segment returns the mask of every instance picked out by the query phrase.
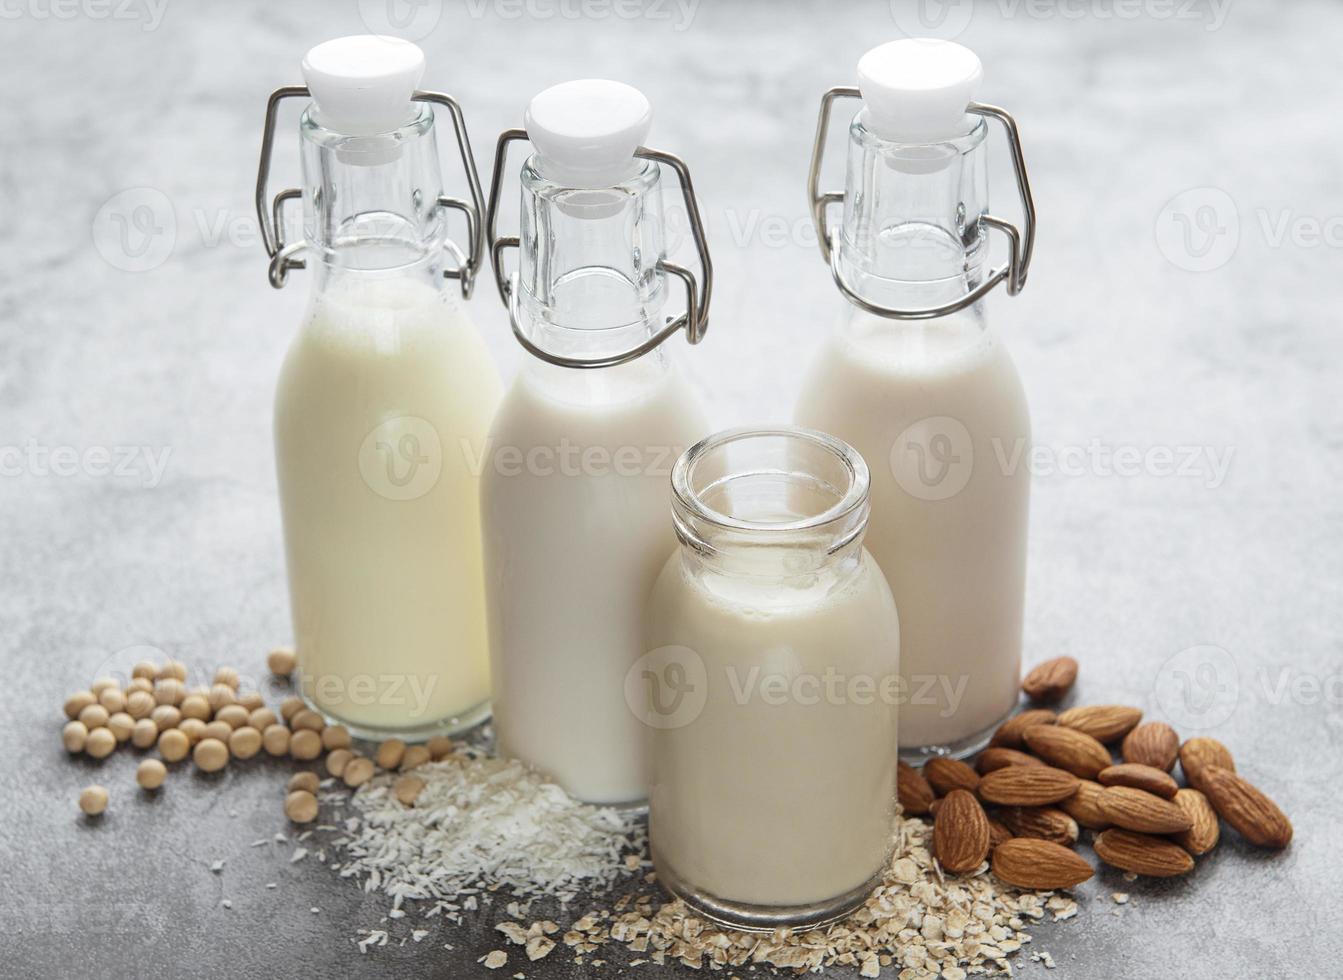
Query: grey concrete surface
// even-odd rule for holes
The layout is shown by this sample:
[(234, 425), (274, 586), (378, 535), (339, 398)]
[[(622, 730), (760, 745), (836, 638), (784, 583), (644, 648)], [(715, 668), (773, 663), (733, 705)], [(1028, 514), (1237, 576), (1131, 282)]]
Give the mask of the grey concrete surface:
[[(1331, 108), (1343, 102), (1343, 7), (1332, 3), (1045, 4), (727, 3), (629, 8), (555, 0), (450, 2), (423, 43), (431, 59), (427, 84), (461, 96), (484, 171), (498, 130), (518, 123), (525, 99), (553, 81), (599, 73), (642, 85), (657, 109), (652, 141), (689, 160), (705, 205), (719, 275), (712, 330), (703, 347), (681, 353), (719, 425), (786, 420), (804, 366), (839, 304), (811, 242), (802, 191), (818, 94), (852, 78), (859, 53), (928, 19), (977, 49), (987, 66), (982, 98), (1010, 107), (1020, 120), (1039, 205), (1040, 234), (1031, 284), (1020, 298), (990, 301), (1027, 384), (1037, 441), (1027, 617), (1028, 659), (1072, 652), (1083, 664), (1078, 700), (1135, 702), (1183, 731), (1221, 737), (1296, 820), (1297, 839), (1285, 855), (1262, 855), (1231, 839), (1178, 883), (1130, 885), (1106, 872), (1080, 889), (1081, 916), (1036, 932), (1064, 978), (1336, 976), (1343, 681), (1343, 401), (1339, 394), (1343, 146)], [(5, 748), (0, 754), (0, 975), (8, 977), (483, 976), (492, 918), (360, 956), (351, 937), (379, 923), (387, 907), (311, 861), (294, 864), (252, 842), (281, 830), (279, 765), (249, 765), (210, 778), (177, 773), (157, 800), (136, 792), (130, 751), (99, 764), (65, 758), (58, 740), (61, 699), (143, 644), (207, 669), (227, 661), (256, 672), (265, 649), (289, 635), (269, 427), (273, 381), (309, 286), (304, 272), (282, 293), (268, 287), (250, 201), (264, 100), (274, 86), (297, 81), (297, 60), (310, 44), (376, 23), (381, 3), (52, 4), (7, 3), (0, 29), (0, 578)], [(506, 374), (519, 360), (491, 289), (482, 288), (472, 310)], [(112, 809), (97, 823), (77, 814), (79, 788), (96, 779), (112, 789)], [(518, 967), (501, 972), (553, 980), (591, 974), (560, 957)], [(1106, 459), (1137, 451), (1137, 474), (1114, 474)], [(139, 448), (110, 473), (97, 451)], [(997, 209), (1014, 214), (1005, 172), (999, 171)], [(281, 175), (294, 173), (294, 146), (280, 144)], [(115, 215), (131, 219), (121, 249)]]

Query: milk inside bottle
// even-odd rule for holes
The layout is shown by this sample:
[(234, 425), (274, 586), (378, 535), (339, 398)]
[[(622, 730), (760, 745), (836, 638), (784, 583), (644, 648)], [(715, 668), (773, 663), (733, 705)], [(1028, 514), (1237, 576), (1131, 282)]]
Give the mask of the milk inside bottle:
[[(624, 699), (624, 677), (643, 652), (642, 627), (648, 593), (674, 542), (668, 515), (671, 468), (681, 451), (703, 435), (705, 422), (694, 394), (660, 344), (682, 330), (696, 343), (705, 329), (711, 269), (685, 167), (676, 157), (642, 148), (652, 111), (641, 93), (617, 82), (590, 80), (560, 84), (537, 95), (526, 112), (526, 127), (501, 136), (491, 194), (490, 233), (498, 280), (517, 338), (529, 355), (505, 395), (490, 432), (482, 505), (496, 736), (499, 750), (546, 771), (577, 799), (604, 804), (637, 804), (647, 796), (643, 730)], [(662, 187), (664, 165), (680, 174), (703, 268), (700, 279), (665, 256)], [(501, 250), (519, 241), (495, 234), (506, 154), (510, 142), (527, 138), (536, 150), (522, 166), (518, 270), (511, 280), (502, 272)], [(671, 315), (679, 294), (685, 286), (685, 314)]]
[[(1035, 221), (1014, 121), (1002, 110), (972, 102), (982, 71), (975, 54), (951, 42), (911, 39), (885, 44), (867, 53), (859, 63), (860, 89), (833, 89), (824, 99), (812, 164), (811, 193), (821, 248), (845, 301), (839, 324), (814, 362), (795, 411), (799, 423), (832, 432), (857, 447), (872, 467), (872, 506), (867, 545), (889, 581), (901, 614), (901, 670), (906, 689), (900, 716), (900, 748), (907, 757), (949, 753), (962, 756), (979, 747), (1018, 701), (1029, 488), (1028, 468), (1009, 464), (1028, 450), (1030, 424), (1023, 388), (1001, 335), (987, 323), (981, 297), (1003, 280), (1014, 295), (1025, 284)], [(1026, 218), (1023, 232), (988, 213), (986, 138), (992, 119), (1006, 124)], [(849, 128), (845, 193), (823, 195), (819, 189), (821, 158), (832, 105), (849, 96), (864, 103)], [(999, 269), (986, 269), (990, 228), (1005, 232), (1010, 259)], [(832, 234), (826, 227), (828, 205), (843, 201), (842, 225)]]
[[(305, 267), (313, 274), (312, 299), (280, 373), (275, 404), (275, 443), (300, 691), (312, 707), (360, 735), (418, 737), (465, 728), (488, 716), (489, 679), (480, 534), (478, 461), (501, 388), (497, 373), (457, 294), (468, 291), (481, 243), (460, 249), (448, 240), (449, 215), (465, 209), (477, 234), (483, 206), (467, 143), (462, 152), (476, 204), (457, 201), (444, 195), (436, 147), (435, 103), (448, 108), (460, 128), (460, 112), (448, 97), (415, 92), (425, 64), (417, 47), (389, 37), (351, 37), (316, 46), (303, 61), (307, 89), (281, 89), (271, 100), (258, 201), (275, 285), (284, 285), (290, 269)], [(278, 100), (311, 94), (301, 118), (304, 238), (286, 246), (267, 219), (264, 185)], [(280, 194), (274, 205), (276, 217), (295, 192)]]
[(888, 583), (862, 544), (868, 513), (868, 468), (853, 448), (826, 434), (795, 428), (733, 430), (711, 436), (682, 456), (673, 473), (673, 514), (680, 545), (665, 564), (653, 594), (646, 630), (648, 652), (630, 686), (642, 695), (651, 745), (650, 844), (659, 882), (711, 918), (742, 928), (767, 929), (830, 922), (863, 902), (890, 864), (896, 796), (899, 621)]

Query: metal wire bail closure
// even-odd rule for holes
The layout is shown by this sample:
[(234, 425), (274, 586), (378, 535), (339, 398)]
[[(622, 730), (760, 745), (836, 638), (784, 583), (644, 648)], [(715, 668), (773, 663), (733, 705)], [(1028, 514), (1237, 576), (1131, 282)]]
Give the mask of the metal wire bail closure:
[[(302, 199), (301, 189), (289, 188), (276, 194), (273, 200), (268, 200), (268, 185), (279, 105), (287, 98), (312, 98), (307, 86), (285, 86), (275, 90), (268, 99), (255, 193), (255, 204), (264, 246), (270, 259), (268, 274), (271, 285), (278, 289), (286, 284), (289, 270), (306, 268), (306, 261), (297, 256), (307, 247), (307, 242), (299, 241), (286, 244), (283, 240), (283, 214), (285, 201)], [(456, 100), (443, 93), (416, 91), (411, 100), (444, 107), (451, 116), (458, 149), (468, 181), (471, 202), (444, 195), (437, 198), (436, 205), (442, 209), (462, 211), (466, 219), (469, 248), (465, 254), (451, 239), (444, 246), (457, 260), (456, 267), (443, 270), (443, 278), (459, 280), (463, 298), (470, 299), (483, 254), (484, 242), (482, 215), (485, 209), (485, 202), (461, 108)]]
[(891, 319), (931, 319), (959, 311), (976, 303), (1001, 282), (1006, 281), (1008, 294), (1016, 296), (1026, 285), (1034, 245), (1036, 214), (1016, 121), (1005, 109), (971, 101), (965, 112), (997, 120), (1004, 126), (1012, 156), (1017, 188), (1023, 212), (1022, 229), (991, 214), (982, 215), (981, 221), (1007, 235), (1009, 247), (1008, 261), (1002, 266), (990, 271), (981, 283), (963, 297), (937, 307), (921, 309), (899, 309), (872, 304), (857, 294), (839, 268), (834, 233), (827, 227), (827, 210), (830, 205), (844, 202), (844, 192), (820, 192), (821, 170), (833, 104), (840, 98), (862, 99), (858, 87), (840, 86), (829, 89), (822, 97), (809, 170), (808, 189), (812, 219), (822, 257), (830, 267), (836, 285), (847, 299), (868, 313)]
[(525, 129), (511, 129), (502, 132), (497, 141), (487, 213), (487, 234), (496, 285), (501, 299), (508, 311), (511, 329), (519, 344), (532, 355), (557, 366), (580, 369), (606, 368), (630, 362), (654, 350), (676, 333), (685, 330), (688, 343), (699, 344), (707, 331), (713, 272), (702, 220), (689, 171), (683, 160), (673, 154), (640, 146), (633, 155), (671, 168), (677, 173), (688, 215), (701, 269), (701, 277), (698, 282), (692, 270), (662, 258), (656, 264), (657, 270), (679, 278), (686, 287), (686, 310), (679, 317), (668, 317), (666, 325), (656, 334), (635, 348), (598, 358), (578, 358), (555, 354), (536, 345), (523, 331), (519, 318), (516, 273), (511, 277), (506, 274), (502, 257), (505, 249), (521, 247), (517, 235), (498, 236), (498, 213), (508, 149), (512, 142), (529, 140)]

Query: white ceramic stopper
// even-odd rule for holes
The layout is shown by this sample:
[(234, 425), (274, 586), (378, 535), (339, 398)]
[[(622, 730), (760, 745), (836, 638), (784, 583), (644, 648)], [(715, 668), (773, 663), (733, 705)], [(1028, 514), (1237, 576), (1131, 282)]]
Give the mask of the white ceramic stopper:
[(650, 102), (639, 90), (619, 82), (596, 79), (569, 81), (550, 87), (533, 98), (526, 111), (524, 122), (528, 136), (542, 160), (547, 176), (563, 185), (578, 188), (610, 187), (624, 179), (638, 147), (644, 143), (651, 125), (652, 113)]
[(978, 57), (968, 48), (950, 41), (919, 38), (889, 42), (868, 51), (858, 62), (859, 87), (867, 109), (867, 124), (880, 138), (907, 143), (930, 143), (952, 139), (966, 132), (964, 120), (968, 104), (973, 101), (982, 77), (982, 66)]
[(331, 40), (311, 48), (302, 61), (302, 72), (316, 106), (318, 119), (326, 128), (351, 136), (371, 136), (391, 132), (405, 123), (412, 112), (411, 97), (418, 87), (425, 68), (424, 54), (416, 44), (393, 37), (374, 35), (355, 35)]

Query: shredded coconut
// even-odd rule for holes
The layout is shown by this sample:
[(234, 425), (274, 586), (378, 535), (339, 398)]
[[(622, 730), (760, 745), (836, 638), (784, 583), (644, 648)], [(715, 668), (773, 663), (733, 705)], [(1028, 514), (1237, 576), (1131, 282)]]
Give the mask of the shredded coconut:
[(642, 853), (644, 834), (637, 818), (613, 809), (587, 806), (570, 799), (562, 789), (517, 761), (492, 758), (476, 748), (463, 747), (450, 758), (415, 769), (425, 785), (412, 807), (405, 806), (390, 792), (396, 774), (380, 774), (349, 797), (338, 791), (325, 799), (347, 802), (354, 813), (344, 820), (332, 843), (346, 855), (338, 874), (361, 881), (366, 891), (383, 891), (399, 906), (403, 900), (435, 900), (438, 910), (474, 909), (477, 892), (503, 890), (518, 898), (553, 897), (566, 904), (580, 894), (600, 893), (630, 872), (625, 856)]

